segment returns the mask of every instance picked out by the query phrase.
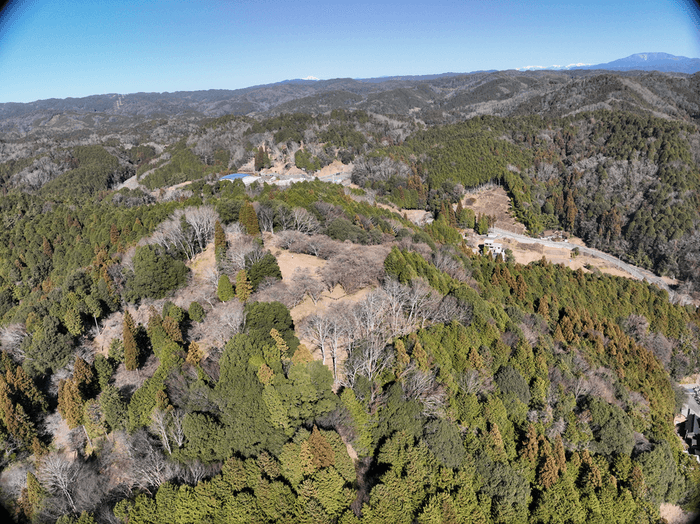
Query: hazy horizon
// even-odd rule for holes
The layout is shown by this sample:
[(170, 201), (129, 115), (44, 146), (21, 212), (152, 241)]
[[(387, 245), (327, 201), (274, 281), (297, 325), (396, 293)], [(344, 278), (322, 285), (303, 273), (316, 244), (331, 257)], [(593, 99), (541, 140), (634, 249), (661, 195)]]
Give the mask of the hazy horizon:
[(501, 1), (485, 4), (475, 1), (430, 3), (417, 1), (372, 3), (366, 1), (294, 3), (274, 0), (265, 3), (216, 0), (211, 2), (172, 0), (101, 2), (36, 0), (32, 2), (9, 2), (0, 16), (0, 102), (26, 102), (55, 98), (73, 98), (112, 93), (154, 93), (216, 89), (237, 89), (311, 77), (321, 79), (408, 76), (547, 67), (574, 63), (601, 64), (642, 52), (662, 52), (691, 58), (700, 57), (700, 16), (694, 1), (597, 1), (578, 6), (552, 0), (532, 6)]

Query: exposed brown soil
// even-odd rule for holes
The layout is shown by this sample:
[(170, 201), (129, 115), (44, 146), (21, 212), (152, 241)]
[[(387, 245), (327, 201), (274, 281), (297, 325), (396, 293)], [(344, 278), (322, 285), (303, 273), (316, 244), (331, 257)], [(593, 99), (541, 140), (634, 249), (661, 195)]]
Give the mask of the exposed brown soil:
[[(363, 288), (349, 296), (340, 285), (336, 285), (333, 290), (323, 292), (320, 299), (316, 303), (308, 296), (299, 304), (291, 309), (290, 313), (295, 325), (308, 316), (314, 314), (320, 314), (326, 311), (331, 305), (340, 301), (347, 302), (357, 302), (366, 296), (371, 288)], [(285, 283), (290, 284), (295, 271), (299, 268), (309, 270), (313, 276), (318, 269), (325, 267), (326, 261), (315, 256), (290, 252), (279, 248), (272, 248), (271, 252), (275, 255)], [(300, 341), (308, 347), (315, 359), (321, 359), (320, 351), (310, 342), (300, 337)], [(265, 245), (274, 245), (273, 235), (265, 234)], [(330, 361), (325, 362), (330, 366)]]
[(539, 260), (544, 256), (548, 261), (554, 264), (561, 264), (573, 270), (581, 268), (585, 272), (587, 272), (586, 266), (598, 268), (601, 272), (617, 276), (630, 277), (629, 274), (610, 263), (600, 258), (584, 255), (573, 257), (571, 250), (564, 248), (556, 248), (544, 246), (541, 244), (532, 244), (520, 243), (511, 239), (500, 238), (499, 242), (503, 244), (504, 248), (510, 249), (513, 252), (516, 262), (524, 265)]
[[(189, 284), (167, 299), (145, 301), (137, 308), (127, 307), (136, 324), (147, 325), (150, 305), (160, 311), (165, 300), (169, 300), (178, 306), (186, 309), (192, 301), (197, 300), (207, 309), (211, 308), (202, 297), (208, 297), (216, 305), (215, 293), (216, 289), (211, 277), (215, 267), (214, 243), (210, 243), (206, 249), (187, 264), (191, 271)], [(326, 264), (325, 260), (310, 255), (294, 253), (275, 247), (274, 234), (264, 233), (264, 242), (277, 259), (285, 283), (290, 284), (296, 268), (308, 269), (313, 275)], [(330, 291), (325, 291), (315, 304), (308, 296), (299, 304), (289, 311), (296, 324), (309, 315), (326, 311), (331, 305), (339, 301), (354, 302), (361, 300), (371, 290), (366, 287), (349, 296), (339, 285)], [(110, 344), (113, 339), (121, 339), (123, 326), (123, 312), (118, 312), (111, 315), (101, 323), (100, 332), (93, 340), (93, 351), (107, 356)], [(155, 372), (156, 366), (150, 361), (138, 372), (127, 372), (120, 365), (115, 376), (118, 387), (137, 387)], [(197, 340), (204, 351), (219, 344), (218, 340), (210, 340), (206, 337)], [(310, 349), (314, 358), (321, 359), (320, 351), (308, 341), (300, 340)]]
[[(571, 250), (564, 248), (559, 249), (536, 244), (528, 244), (509, 239), (500, 238), (498, 242), (512, 251), (517, 263), (524, 264), (540, 260), (544, 256), (550, 263), (561, 264), (574, 270), (581, 268), (585, 271), (587, 265), (598, 268), (602, 272), (617, 276), (630, 277), (629, 274), (610, 263), (596, 257), (582, 255), (572, 258)], [(527, 230), (524, 225), (516, 222), (512, 210), (509, 197), (502, 187), (492, 187), (465, 194), (462, 203), (463, 207), (472, 209), (477, 215), (484, 214), (495, 217), (496, 221), (493, 227), (520, 234), (525, 234)], [(419, 210), (404, 210), (382, 204), (377, 205), (402, 214), (406, 213), (413, 222), (419, 223), (427, 212)], [(468, 237), (468, 244), (475, 247), (478, 242), (470, 232), (464, 231)], [(575, 237), (569, 237), (568, 243), (585, 246), (584, 242), (580, 239)]]
[(325, 181), (330, 181), (333, 175), (337, 173), (351, 173), (353, 169), (353, 164), (344, 164), (338, 160), (334, 161), (317, 172), (313, 173), (313, 175), (318, 178)]
[[(538, 244), (531, 244), (521, 243), (511, 239), (499, 238), (498, 242), (512, 251), (516, 262), (525, 265), (531, 262), (537, 261), (544, 257), (550, 262), (556, 264), (562, 264), (573, 270), (580, 268), (587, 272), (586, 266), (594, 267), (607, 274), (631, 278), (631, 275), (611, 263), (599, 258), (586, 255), (572, 256), (571, 250), (564, 248), (559, 249)], [(509, 197), (502, 187), (490, 187), (466, 194), (462, 200), (463, 207), (472, 209), (477, 215), (484, 214), (495, 217), (494, 227), (519, 234), (525, 234), (527, 230), (524, 225), (515, 221)], [(382, 204), (377, 205), (402, 214), (406, 213), (414, 223), (419, 223), (427, 212), (419, 210), (405, 210)], [(477, 238), (470, 231), (462, 231), (467, 237), (467, 243), (474, 248), (478, 243)], [(582, 246), (586, 244), (578, 237), (568, 236), (568, 243)], [(678, 284), (674, 279), (664, 278), (669, 285)]]
[(391, 211), (395, 212), (403, 216), (406, 216), (409, 220), (415, 224), (420, 225), (424, 225), (431, 216), (430, 212), (422, 210), (414, 210), (400, 209), (393, 205), (389, 205), (381, 203), (377, 203), (377, 207), (379, 207)]
[(495, 217), (496, 221), (494, 227), (520, 234), (526, 234), (526, 227), (522, 224), (517, 222), (514, 218), (510, 200), (505, 190), (501, 187), (491, 187), (489, 188), (466, 193), (462, 200), (462, 204), (464, 208), (468, 208), (473, 210), (477, 216), (481, 214)]

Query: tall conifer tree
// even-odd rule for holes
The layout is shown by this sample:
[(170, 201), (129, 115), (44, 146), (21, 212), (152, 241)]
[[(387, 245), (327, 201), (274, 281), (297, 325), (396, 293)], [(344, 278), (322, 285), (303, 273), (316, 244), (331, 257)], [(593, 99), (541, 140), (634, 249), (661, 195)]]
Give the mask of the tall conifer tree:
[(246, 271), (242, 268), (236, 275), (236, 287), (235, 292), (237, 297), (239, 301), (245, 303), (248, 299), (252, 293), (252, 285), (248, 279)]
[(239, 216), (239, 220), (241, 224), (245, 227), (247, 234), (252, 235), (258, 235), (260, 232), (259, 224), (255, 210), (251, 202), (245, 202), (241, 208)]
[(127, 370), (132, 371), (137, 369), (139, 360), (138, 347), (136, 343), (135, 334), (136, 329), (133, 319), (128, 311), (125, 311), (123, 325), (124, 358), (125, 366)]
[(215, 255), (217, 262), (221, 261), (225, 255), (226, 251), (227, 242), (226, 241), (226, 235), (221, 224), (219, 220), (216, 220), (214, 230), (214, 239)]

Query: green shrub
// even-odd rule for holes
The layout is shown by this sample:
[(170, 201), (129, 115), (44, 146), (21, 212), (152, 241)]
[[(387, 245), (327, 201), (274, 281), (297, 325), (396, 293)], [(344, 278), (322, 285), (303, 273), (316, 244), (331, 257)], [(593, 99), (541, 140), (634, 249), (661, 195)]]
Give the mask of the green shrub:
[(190, 305), (188, 310), (189, 318), (196, 322), (202, 322), (206, 316), (206, 313), (202, 305), (196, 301), (193, 301)]

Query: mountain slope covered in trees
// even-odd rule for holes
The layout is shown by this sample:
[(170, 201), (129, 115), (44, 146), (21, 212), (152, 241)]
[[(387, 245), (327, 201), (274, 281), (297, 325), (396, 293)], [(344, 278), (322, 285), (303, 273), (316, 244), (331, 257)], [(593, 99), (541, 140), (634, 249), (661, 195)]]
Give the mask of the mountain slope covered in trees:
[(449, 123), (477, 115), (490, 114), (505, 116), (519, 114), (537, 114), (556, 117), (583, 110), (618, 109), (636, 112), (652, 112), (658, 116), (667, 115), (675, 119), (697, 120), (700, 114), (699, 82), (700, 74), (666, 73), (637, 71), (617, 72), (601, 70), (543, 71), (518, 71), (510, 70), (441, 75), (413, 78), (398, 77), (383, 79), (336, 79), (312, 82), (292, 81), (231, 91), (222, 90), (164, 93), (110, 94), (74, 99), (54, 99), (25, 103), (0, 103), (0, 131), (11, 136), (72, 131), (118, 131), (139, 126), (143, 121), (175, 118), (190, 121), (227, 115), (269, 116), (292, 112), (323, 113), (336, 109), (361, 110), (385, 114), (412, 116), (430, 123)]
[[(11, 506), (23, 517), (47, 522), (65, 513), (101, 520), (111, 513), (127, 522), (205, 521), (262, 521), (440, 521), (452, 515), (490, 522), (553, 521), (561, 504), (568, 503), (572, 522), (614, 518), (623, 522), (656, 521), (660, 501), (696, 503), (698, 465), (684, 453), (671, 421), (683, 397), (672, 381), (698, 369), (699, 316), (695, 308), (669, 304), (667, 295), (647, 284), (540, 263), (522, 266), (463, 251), (459, 234), (446, 244), (394, 214), (354, 199), (339, 186), (317, 182), (245, 191), (241, 183), (197, 184), (197, 193), (180, 202), (123, 207), (105, 198), (78, 211), (62, 206), (34, 216), (27, 207), (13, 231), (35, 231), (41, 241), (12, 277), (27, 284), (6, 289), (3, 336), (4, 395), (3, 430), (15, 453), (5, 470), (26, 472), (26, 489)], [(375, 267), (377, 289), (354, 306), (347, 304), (295, 326), (283, 301), (306, 290), (281, 288), (275, 260), (252, 241), (259, 230), (273, 231), (279, 245), (325, 258), (337, 266), (320, 276), (322, 282), (352, 290), (351, 275)], [(182, 261), (216, 240), (221, 274), (236, 285), (227, 296), (221, 280), (204, 301), (175, 306), (166, 296), (185, 282), (177, 277)], [(119, 309), (131, 310), (140, 303), (150, 307), (147, 321), (139, 325), (125, 313), (120, 337), (110, 343), (109, 359), (88, 349), (102, 318)], [(230, 340), (221, 347), (199, 348), (200, 323), (227, 310)], [(49, 449), (53, 437), (47, 422), (55, 405), (73, 433), (74, 459)], [(320, 320), (328, 326), (318, 335), (337, 368), (312, 360), (296, 334), (320, 329)], [(365, 261), (346, 241), (393, 245), (384, 261)], [(147, 360), (155, 362), (137, 390), (116, 387), (122, 377), (137, 373)], [(256, 274), (267, 275), (263, 296), (244, 291)], [(123, 256), (126, 247), (144, 236), (151, 241), (136, 249), (130, 262)], [(215, 238), (218, 227), (229, 229), (228, 239)], [(52, 233), (50, 223), (69, 224)], [(345, 444), (358, 455), (354, 465)], [(43, 197), (27, 195), (25, 205)]]
[[(311, 112), (205, 117), (192, 113), (161, 117), (60, 112), (19, 129), (20, 113), (7, 120), (0, 152), (0, 429), (2, 503), (22, 522), (513, 522), (658, 522), (663, 501), (698, 510), (700, 467), (686, 452), (672, 422), (686, 398), (677, 382), (700, 370), (700, 314), (696, 305), (671, 302), (668, 293), (646, 283), (537, 261), (525, 266), (472, 251), (463, 240), (465, 232), (488, 230), (488, 219), (455, 206), (466, 189), (495, 181), (507, 188), (516, 215), (534, 235), (549, 227), (571, 231), (598, 248), (683, 280), (683, 292), (697, 290), (700, 135), (692, 116), (692, 76), (585, 74), (571, 76), (484, 74), (471, 83), (469, 100), (438, 108), (429, 99), (441, 84), (455, 99), (464, 79), (443, 76), (409, 89), (397, 79), (390, 89), (346, 95), (367, 101), (376, 111), (329, 109), (341, 99), (329, 90)], [(218, 179), (244, 166), (308, 174), (289, 187)], [(290, 310), (333, 290), (356, 296), (294, 321)], [(317, 273), (302, 269), (282, 278), (278, 252), (300, 253), (319, 262)], [(312, 179), (313, 173), (337, 160), (352, 173), (353, 188)], [(432, 212), (434, 222), (420, 227), (380, 202)], [(547, 95), (507, 96), (546, 79), (564, 84)], [(213, 252), (212, 273), (203, 274), (200, 257)], [(507, 114), (469, 118), (478, 108)], [(571, 88), (583, 96), (574, 108)], [(403, 114), (381, 114), (391, 105)]]
[(388, 177), (366, 165), (357, 165), (352, 179), (362, 185), (375, 188), (402, 207), (429, 208), (436, 212), (443, 198), (457, 200), (460, 193), (454, 186), (471, 187), (497, 180), (509, 190), (515, 213), (533, 235), (547, 228), (559, 228), (570, 231), (585, 240), (588, 245), (604, 250), (662, 274), (678, 276), (692, 288), (700, 284), (700, 256), (698, 200), (700, 137), (695, 126), (621, 112), (599, 111), (579, 114), (563, 119), (544, 119), (536, 117), (500, 118), (484, 117), (445, 127), (435, 127), (413, 135), (401, 145), (376, 150), (368, 163), (376, 165), (391, 157), (412, 168)]

